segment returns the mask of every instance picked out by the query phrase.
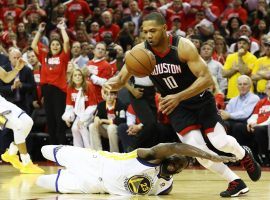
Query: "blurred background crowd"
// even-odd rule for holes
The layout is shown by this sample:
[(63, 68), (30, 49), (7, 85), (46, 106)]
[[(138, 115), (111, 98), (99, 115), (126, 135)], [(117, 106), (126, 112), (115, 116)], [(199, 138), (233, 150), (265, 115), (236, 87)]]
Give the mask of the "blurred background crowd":
[[(221, 117), (228, 133), (237, 139), (239, 143), (250, 147), (261, 165), (270, 166), (269, 118), (270, 114), (270, 1), (264, 0), (101, 0), (0, 0), (0, 66), (7, 71), (12, 70), (18, 58), (22, 57), (29, 63), (9, 85), (0, 81), (0, 94), (27, 112), (34, 119), (34, 127), (26, 142), (34, 160), (41, 160), (40, 147), (45, 144), (67, 144), (100, 150), (104, 149), (114, 152), (128, 152), (140, 147), (149, 147), (161, 142), (176, 142), (178, 138), (169, 123), (168, 118), (160, 113), (158, 107), (159, 96), (149, 77), (141, 78), (133, 77), (123, 90), (118, 93), (107, 93), (102, 91), (102, 85), (123, 67), (125, 52), (144, 40), (144, 36), (140, 29), (143, 17), (151, 12), (160, 12), (166, 17), (168, 34), (185, 37), (191, 40), (206, 63), (215, 81), (215, 86), (209, 88), (214, 94)], [(0, 132), (0, 153), (3, 153), (13, 139), (9, 129)]]

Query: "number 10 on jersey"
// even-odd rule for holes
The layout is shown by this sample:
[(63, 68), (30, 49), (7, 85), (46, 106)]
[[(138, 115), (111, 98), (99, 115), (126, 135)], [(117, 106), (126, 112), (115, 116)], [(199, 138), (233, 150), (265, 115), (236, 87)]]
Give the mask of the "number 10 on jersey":
[(166, 84), (169, 89), (173, 89), (178, 87), (178, 85), (173, 76), (168, 76), (170, 77), (164, 78), (162, 79), (164, 80)]

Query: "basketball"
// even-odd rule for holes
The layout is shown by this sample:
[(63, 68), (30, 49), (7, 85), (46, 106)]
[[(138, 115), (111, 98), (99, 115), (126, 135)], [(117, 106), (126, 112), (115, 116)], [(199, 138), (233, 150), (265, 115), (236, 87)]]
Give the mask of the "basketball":
[(156, 60), (154, 54), (150, 51), (146, 49), (142, 48), (134, 48), (126, 53), (125, 59), (126, 67), (128, 71), (128, 72), (137, 77), (142, 77), (149, 76), (152, 72), (154, 69), (156, 62)]

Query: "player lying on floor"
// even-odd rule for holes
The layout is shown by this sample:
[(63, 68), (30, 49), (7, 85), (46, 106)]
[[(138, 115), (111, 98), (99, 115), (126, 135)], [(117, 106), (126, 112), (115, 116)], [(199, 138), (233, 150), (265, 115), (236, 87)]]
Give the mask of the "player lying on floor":
[(104, 151), (98, 151), (72, 146), (50, 145), (43, 146), (41, 150), (44, 157), (49, 160), (56, 162), (66, 168), (59, 170), (57, 174), (45, 175), (40, 176), (37, 181), (38, 185), (49, 190), (64, 193), (106, 193), (120, 195), (144, 194), (151, 195), (168, 194), (172, 189), (173, 180), (172, 175), (180, 172), (188, 166), (190, 157), (196, 157), (211, 160), (215, 162), (235, 162), (237, 159), (233, 157), (220, 156), (208, 153), (190, 145), (179, 143), (162, 143), (150, 148), (141, 148), (129, 153), (112, 153)]

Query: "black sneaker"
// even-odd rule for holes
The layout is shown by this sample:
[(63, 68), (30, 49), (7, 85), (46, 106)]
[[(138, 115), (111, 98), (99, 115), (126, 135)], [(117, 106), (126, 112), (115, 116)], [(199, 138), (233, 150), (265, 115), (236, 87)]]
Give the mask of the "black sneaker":
[(252, 181), (258, 181), (260, 179), (261, 175), (261, 168), (259, 164), (254, 158), (252, 152), (250, 148), (246, 146), (243, 146), (243, 148), (245, 151), (246, 152), (244, 158), (240, 161), (242, 166), (245, 168), (249, 176)]
[(248, 192), (249, 190), (249, 189), (244, 182), (240, 179), (237, 179), (229, 183), (227, 190), (220, 193), (220, 196), (223, 197), (236, 197), (240, 195), (240, 194), (244, 194)]

